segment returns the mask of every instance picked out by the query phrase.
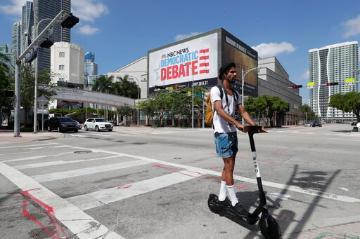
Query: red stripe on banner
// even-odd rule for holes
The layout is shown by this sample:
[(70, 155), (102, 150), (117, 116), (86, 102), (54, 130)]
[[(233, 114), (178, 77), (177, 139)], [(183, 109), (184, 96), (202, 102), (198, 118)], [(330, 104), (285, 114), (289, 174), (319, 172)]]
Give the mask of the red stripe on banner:
[(202, 74), (209, 73), (209, 70), (200, 70), (199, 73)]
[(209, 52), (209, 48), (205, 48), (207, 49), (202, 49), (201, 48), (200, 53), (208, 53)]
[(199, 59), (201, 60), (205, 60), (209, 59), (209, 56), (200, 56)]
[(209, 66), (209, 63), (200, 63), (199, 66), (201, 67), (205, 67)]

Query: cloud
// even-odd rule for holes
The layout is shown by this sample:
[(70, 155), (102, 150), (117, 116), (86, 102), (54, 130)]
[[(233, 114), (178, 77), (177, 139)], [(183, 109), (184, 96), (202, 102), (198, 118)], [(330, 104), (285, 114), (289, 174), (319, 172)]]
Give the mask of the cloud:
[(0, 12), (2, 12), (9, 15), (21, 16), (22, 8), (23, 5), (25, 4), (26, 0), (11, 0), (9, 5), (3, 5), (3, 2), (1, 7), (0, 5)]
[(262, 43), (256, 46), (251, 47), (256, 50), (259, 54), (259, 57), (263, 58), (268, 57), (274, 56), (278, 55), (282, 53), (290, 53), (295, 51), (295, 47), (290, 43), (286, 42), (282, 42), (278, 43)]
[(345, 25), (345, 33), (342, 35), (346, 38), (360, 34), (360, 15), (356, 17), (349, 20), (345, 22), (344, 27)]
[(201, 34), (201, 32), (191, 32), (193, 33), (185, 34), (179, 34), (175, 36), (175, 41), (179, 41), (193, 36)]
[(95, 20), (103, 15), (108, 13), (108, 9), (106, 5), (95, 0), (76, 0), (72, 1), (72, 6), (74, 14), (80, 18), (80, 21), (91, 22), (95, 21)]
[(79, 28), (79, 32), (84, 35), (92, 35), (99, 31), (99, 29), (95, 27), (93, 27), (90, 25), (84, 25)]

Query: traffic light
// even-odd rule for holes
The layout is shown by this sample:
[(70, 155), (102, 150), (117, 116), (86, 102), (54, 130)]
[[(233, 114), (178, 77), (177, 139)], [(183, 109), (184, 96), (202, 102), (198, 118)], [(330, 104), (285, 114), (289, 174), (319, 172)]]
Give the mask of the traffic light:
[(339, 85), (339, 82), (328, 82), (327, 81), (326, 86), (330, 86)]
[(304, 87), (301, 85), (291, 85), (293, 86), (289, 87), (290, 88), (296, 89)]
[(45, 48), (49, 48), (54, 44), (53, 41), (49, 40), (51, 39), (47, 39), (43, 41), (40, 45), (40, 47)]
[(33, 50), (26, 54), (25, 57), (25, 62), (27, 63), (31, 63), (37, 56), (37, 48), (35, 51), (33, 48)]
[(70, 13), (68, 17), (62, 21), (61, 25), (63, 28), (67, 28), (69, 29), (71, 28), (79, 22), (79, 18), (75, 16), (71, 13)]

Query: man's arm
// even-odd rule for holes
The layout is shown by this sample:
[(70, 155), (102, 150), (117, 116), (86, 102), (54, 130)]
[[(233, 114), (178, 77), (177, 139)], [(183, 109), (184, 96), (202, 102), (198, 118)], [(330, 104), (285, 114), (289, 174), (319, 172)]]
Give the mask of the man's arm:
[(239, 130), (243, 130), (243, 125), (230, 115), (229, 114), (225, 112), (223, 108), (220, 100), (216, 100), (214, 103), (214, 109), (220, 117), (231, 124), (235, 125)]
[(246, 110), (245, 107), (244, 107), (241, 105), (239, 105), (239, 111), (241, 115), (244, 119), (249, 125), (254, 126), (256, 125), (255, 121), (252, 119)]

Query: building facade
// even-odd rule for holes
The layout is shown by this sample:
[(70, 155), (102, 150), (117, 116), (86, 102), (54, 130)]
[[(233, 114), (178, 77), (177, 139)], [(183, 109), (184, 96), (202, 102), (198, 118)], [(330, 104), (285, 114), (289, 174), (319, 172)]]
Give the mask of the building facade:
[(34, 19), (33, 2), (27, 1), (26, 1), (24, 5), (22, 6), (22, 10), (21, 29), (21, 52), (22, 52), (30, 45), (32, 38)]
[[(352, 42), (346, 42), (309, 50), (309, 66), (310, 80), (314, 85), (312, 89), (310, 89), (310, 106), (317, 116), (323, 119), (328, 120), (349, 119), (354, 117), (352, 113), (345, 113), (335, 108), (329, 107), (329, 104), (331, 96), (338, 93), (345, 93), (359, 90), (358, 84), (346, 84), (344, 79), (353, 78), (357, 81), (358, 59), (358, 44), (357, 40)], [(331, 84), (338, 84), (336, 85), (329, 85)]]
[(58, 84), (59, 81), (64, 82), (84, 85), (84, 64), (83, 60), (84, 58), (84, 54), (81, 48), (77, 45), (66, 42), (56, 42), (51, 48), (51, 71), (53, 75), (52, 79), (52, 83)]
[(11, 50), (13, 54), (15, 58), (16, 54), (20, 55), (21, 51), (21, 23), (20, 21), (13, 23), (12, 31), (12, 35)]
[(285, 102), (289, 103), (290, 109), (285, 118), (284, 125), (293, 125), (298, 123), (299, 118), (299, 114), (298, 110), (302, 103), (302, 98), (299, 94), (299, 89), (294, 89), (289, 87), (295, 84), (289, 80), (289, 75), (277, 59), (276, 57), (270, 57), (258, 60), (259, 73), (258, 74), (259, 81), (258, 82), (258, 96), (267, 95), (272, 96), (276, 96), (280, 98)]
[(139, 86), (140, 90), (140, 96), (137, 98), (144, 99), (148, 97), (148, 80), (147, 76), (148, 62), (148, 57), (144, 56), (120, 68), (113, 72), (108, 73), (108, 76), (112, 76), (114, 79), (114, 81), (118, 81), (120, 78), (124, 78), (127, 74), (129, 82), (130, 81), (134, 82)]
[[(33, 0), (34, 18), (34, 32), (33, 39), (35, 39), (37, 34), (41, 32), (54, 17), (62, 10), (66, 11), (67, 13), (71, 13), (71, 0)], [(70, 29), (66, 29), (61, 27), (60, 23), (54, 26), (53, 31), (50, 38), (53, 42), (70, 42)], [(39, 48), (37, 55), (38, 63), (38, 71), (50, 69), (50, 49)]]
[(93, 85), (98, 76), (98, 66), (95, 62), (95, 54), (91, 52), (86, 52), (84, 56), (84, 61), (85, 59), (84, 66), (85, 83), (88, 87), (89, 86)]

